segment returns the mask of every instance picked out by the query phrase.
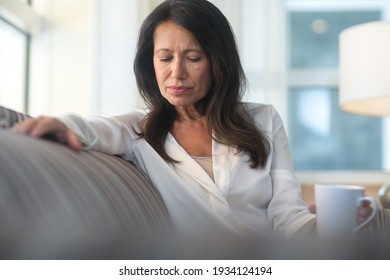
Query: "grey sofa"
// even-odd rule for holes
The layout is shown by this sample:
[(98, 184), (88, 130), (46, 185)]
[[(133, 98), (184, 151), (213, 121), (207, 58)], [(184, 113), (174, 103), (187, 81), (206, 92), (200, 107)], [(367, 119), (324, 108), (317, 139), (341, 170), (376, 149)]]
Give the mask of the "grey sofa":
[(173, 226), (160, 195), (147, 179), (133, 164), (118, 157), (92, 151), (75, 152), (62, 145), (43, 139), (37, 139), (15, 134), (7, 130), (14, 123), (27, 117), (0, 106), (0, 124), (4, 127), (0, 131), (0, 259), (30, 259), (127, 258), (153, 258), (159, 238), (169, 235)]
[(0, 259), (181, 259), (210, 259), (241, 258), (247, 259), (260, 258), (273, 259), (330, 258), (390, 258), (390, 210), (381, 210), (376, 220), (365, 230), (364, 235), (376, 238), (375, 247), (370, 245), (367, 251), (367, 238), (357, 244), (343, 243), (348, 250), (340, 252), (341, 244), (326, 244), (326, 249), (315, 239), (298, 239), (293, 242), (276, 240), (236, 240), (226, 239), (221, 236), (200, 236), (191, 240), (181, 239), (174, 235), (172, 222), (162, 199), (158, 192), (144, 175), (133, 164), (118, 157), (94, 151), (83, 151), (78, 153), (47, 139), (35, 139), (21, 135), (17, 135), (7, 130), (15, 123), (22, 120), (28, 116), (0, 107), (0, 177)]

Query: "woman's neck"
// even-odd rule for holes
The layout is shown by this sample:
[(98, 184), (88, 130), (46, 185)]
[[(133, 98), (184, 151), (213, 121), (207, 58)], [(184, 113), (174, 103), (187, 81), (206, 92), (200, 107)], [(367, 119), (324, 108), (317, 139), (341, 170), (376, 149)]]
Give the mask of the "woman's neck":
[(195, 121), (204, 119), (204, 117), (198, 113), (194, 106), (193, 105), (191, 106), (177, 106), (176, 109), (177, 114), (176, 121), (181, 122), (191, 121)]
[(211, 149), (212, 139), (207, 127), (207, 123), (206, 118), (198, 113), (194, 110), (178, 110), (178, 116), (173, 125), (171, 133), (177, 141), (190, 155), (195, 156), (204, 156), (208, 157), (211, 156)]

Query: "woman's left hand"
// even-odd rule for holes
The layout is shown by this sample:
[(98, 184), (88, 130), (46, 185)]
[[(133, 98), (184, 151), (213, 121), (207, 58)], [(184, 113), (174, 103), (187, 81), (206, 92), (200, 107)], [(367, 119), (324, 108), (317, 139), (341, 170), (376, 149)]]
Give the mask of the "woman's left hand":
[[(364, 201), (361, 206), (357, 209), (357, 224), (359, 225), (363, 223), (371, 214), (373, 210), (371, 206), (370, 207), (370, 202), (366, 201)], [(316, 213), (316, 206), (313, 202), (312, 204), (309, 204), (308, 207), (309, 211), (314, 214)]]
[(366, 221), (366, 220), (371, 214), (373, 210), (371, 206), (370, 207), (370, 202), (366, 201), (365, 200), (359, 208), (358, 207), (357, 214), (357, 221), (358, 225), (359, 225)]

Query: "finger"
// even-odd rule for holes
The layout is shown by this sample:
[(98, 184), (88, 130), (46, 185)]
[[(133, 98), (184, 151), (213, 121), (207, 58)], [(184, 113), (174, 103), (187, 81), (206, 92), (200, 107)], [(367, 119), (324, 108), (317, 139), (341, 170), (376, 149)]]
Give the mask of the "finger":
[(361, 217), (366, 218), (370, 216), (372, 212), (373, 211), (371, 207), (359, 207), (357, 211), (359, 213), (357, 213), (359, 217)]
[(82, 146), (80, 141), (78, 137), (74, 132), (70, 130), (62, 123), (56, 119), (48, 118), (50, 119), (43, 119), (41, 123), (40, 123), (42, 126), (42, 130), (40, 131), (38, 126), (36, 126), (37, 131), (37, 135), (41, 135), (41, 132), (43, 136), (49, 134), (52, 138), (54, 135), (54, 140), (66, 145), (72, 149), (76, 151), (80, 151)]
[(367, 200), (363, 200), (362, 202), (361, 200), (360, 207), (369, 207), (371, 203), (371, 202)]
[(34, 127), (37, 120), (36, 118), (29, 118), (21, 122), (15, 124), (11, 129), (11, 131), (12, 131), (19, 134), (30, 134), (31, 129)]
[(357, 224), (359, 225), (365, 222), (367, 219), (372, 213), (373, 209), (370, 207), (359, 207), (357, 211)]
[(65, 132), (67, 128), (60, 122), (57, 119), (48, 117), (39, 117), (32, 128), (31, 127), (30, 132), (29, 134), (34, 137), (40, 137), (46, 134), (52, 133), (55, 134), (63, 133)]
[(75, 133), (69, 130), (67, 130), (65, 138), (66, 138), (66, 143), (69, 147), (75, 151), (79, 152), (81, 149), (81, 143), (79, 139)]
[(314, 215), (316, 212), (316, 205), (313, 203), (308, 205), (309, 212), (313, 213)]

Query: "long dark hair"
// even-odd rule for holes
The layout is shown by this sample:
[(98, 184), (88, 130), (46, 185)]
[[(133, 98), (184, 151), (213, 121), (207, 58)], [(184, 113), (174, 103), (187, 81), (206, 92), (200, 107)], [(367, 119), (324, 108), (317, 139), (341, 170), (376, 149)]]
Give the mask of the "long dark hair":
[(134, 70), (138, 88), (142, 97), (150, 110), (145, 119), (142, 135), (145, 139), (159, 154), (165, 160), (169, 162), (177, 162), (165, 152), (165, 139), (172, 127), (176, 116), (176, 110), (168, 101), (163, 98), (159, 90), (154, 70), (153, 62), (154, 42), (153, 37), (156, 27), (163, 22), (171, 21), (185, 28), (195, 36), (209, 60), (211, 65), (212, 85), (207, 95), (195, 105), (198, 113), (206, 117), (209, 132), (218, 142), (235, 147), (240, 151), (248, 152), (250, 156), (250, 164), (251, 168), (265, 167), (270, 150), (269, 140), (247, 115), (242, 106), (241, 99), (244, 92), (246, 79), (239, 57), (234, 35), (227, 19), (215, 6), (206, 0), (168, 0), (158, 5), (145, 20), (141, 26), (134, 65)]

